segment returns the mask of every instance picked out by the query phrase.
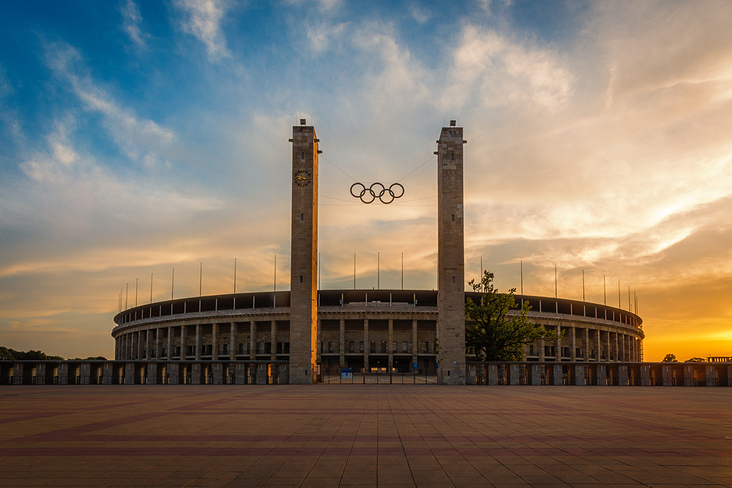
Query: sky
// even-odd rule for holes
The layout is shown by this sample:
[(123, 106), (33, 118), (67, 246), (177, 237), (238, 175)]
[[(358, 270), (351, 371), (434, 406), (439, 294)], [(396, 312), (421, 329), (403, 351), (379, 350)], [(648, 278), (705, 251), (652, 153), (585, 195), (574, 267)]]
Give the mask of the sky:
[[(644, 321), (644, 360), (658, 361), (671, 352), (681, 359), (732, 354), (732, 6), (728, 1), (540, 2), (489, 0), (458, 2), (174, 0), (149, 3), (137, 0), (5, 2), (0, 20), (0, 345), (70, 357), (113, 356), (112, 326), (122, 298), (129, 306), (171, 298), (173, 272), (175, 297), (230, 293), (237, 261), (236, 291), (265, 291), (276, 289), (289, 288), (291, 129), (304, 117), (320, 138), (320, 288), (352, 288), (354, 252), (358, 288), (400, 288), (402, 254), (405, 288), (436, 288), (436, 143), (441, 128), (454, 118), (465, 132), (466, 279), (478, 278), (481, 266), (494, 272), (499, 291), (516, 288), (529, 295), (554, 296), (556, 267), (558, 296), (575, 299), (586, 301), (636, 309)], [(348, 188), (355, 182), (401, 182), (406, 194), (392, 205), (364, 205), (351, 198)]]

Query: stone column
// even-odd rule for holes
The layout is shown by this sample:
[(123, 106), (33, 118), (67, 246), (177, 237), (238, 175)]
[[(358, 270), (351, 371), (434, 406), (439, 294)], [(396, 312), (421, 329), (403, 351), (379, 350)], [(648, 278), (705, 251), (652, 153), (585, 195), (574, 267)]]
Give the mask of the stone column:
[(370, 372), (369, 357), (369, 352), (370, 348), (369, 339), (368, 319), (364, 319), (363, 331), (364, 341), (364, 349), (363, 353), (364, 359), (364, 372)]
[(585, 375), (586, 373), (585, 366), (581, 365), (573, 365), (574, 370), (575, 386), (585, 386)]
[(606, 340), (607, 356), (607, 360), (610, 361), (612, 356), (611, 353), (610, 330), (606, 331)]
[(180, 360), (184, 360), (187, 356), (188, 338), (188, 325), (184, 325), (180, 327), (180, 357), (179, 355)]
[(466, 385), (465, 330), (464, 232), (464, 200), (463, 179), (464, 149), (463, 128), (455, 126), (455, 121), (450, 121), (450, 127), (443, 127), (438, 142), (437, 158), (438, 178), (438, 323), (439, 357), (438, 383), (445, 384)]
[(583, 330), (583, 355), (584, 361), (589, 361), (590, 359), (589, 348), (590, 350), (589, 343), (589, 329), (585, 328)]
[(545, 343), (543, 338), (539, 338), (539, 361), (543, 361), (542, 362), (546, 360), (545, 351)]
[(160, 335), (160, 328), (156, 328), (155, 331), (155, 359), (158, 360), (160, 359), (161, 347), (160, 349), (161, 344)]
[(636, 361), (635, 357), (634, 356), (632, 348), (634, 343), (634, 339), (632, 335), (628, 335), (627, 338), (627, 354), (629, 361)]
[(321, 322), (318, 318), (317, 322), (316, 333), (316, 364), (322, 364), (322, 359), (321, 359), (323, 347), (323, 343), (321, 337), (321, 332), (322, 328), (321, 326)]
[(277, 321), (272, 319), (271, 324), (271, 359), (276, 361), (277, 357)]
[(628, 338), (627, 334), (623, 333), (621, 336), (621, 342), (622, 346), (621, 349), (622, 351), (621, 360), (626, 362), (630, 361), (627, 346), (628, 348)]
[(138, 331), (137, 334), (137, 357), (136, 359), (140, 360), (143, 358), (142, 353), (143, 349), (142, 338), (142, 331)]
[(256, 357), (256, 348), (257, 344), (256, 340), (257, 330), (257, 326), (255, 321), (250, 321), (250, 359), (255, 361)]
[[(561, 349), (562, 343), (562, 338), (560, 337), (559, 336), (555, 342), (555, 361), (561, 361), (562, 353)], [(556, 332), (558, 336), (561, 334), (561, 326), (557, 325), (556, 328)]]
[(596, 328), (595, 332), (596, 340), (597, 349), (596, 347), (597, 353), (596, 352), (597, 357), (597, 361), (601, 361), (602, 359), (602, 354), (601, 337), (600, 330)]
[(237, 330), (235, 322), (231, 322), (230, 325), (229, 348), (229, 360), (236, 360), (236, 347), (237, 343), (236, 338), (236, 334)]
[(615, 338), (616, 346), (616, 361), (621, 362), (623, 361), (623, 336), (622, 332), (620, 332), (616, 331), (616, 340)]
[(635, 349), (636, 341), (634, 336), (630, 336), (630, 338), (628, 342), (628, 353), (630, 356), (630, 360), (635, 362), (639, 360), (636, 358)]
[(387, 345), (388, 359), (388, 372), (391, 373), (393, 369), (393, 319), (388, 319), (388, 341)]
[(167, 347), (166, 352), (167, 350), (166, 358), (167, 360), (171, 360), (173, 356), (173, 354), (174, 340), (173, 342), (174, 331), (173, 327), (168, 327), (167, 329), (168, 333), (167, 342)]
[(219, 347), (218, 324), (213, 322), (212, 327), (212, 361), (218, 360)]
[[(418, 363), (418, 342), (417, 344), (418, 336), (418, 322), (416, 319), (412, 321), (412, 363)], [(440, 342), (440, 349), (442, 348), (442, 344)], [(440, 362), (440, 368), (442, 368), (442, 364)], [(409, 370), (413, 369), (411, 366)]]
[(151, 331), (152, 330), (148, 329), (144, 331), (145, 333), (144, 359), (149, 360), (150, 358), (150, 333)]
[(346, 341), (345, 340), (345, 320), (341, 319), (339, 323), (340, 330), (339, 339), (339, 359), (340, 367), (342, 368), (346, 367), (345, 354)]
[(200, 362), (201, 358), (201, 326), (200, 324), (196, 324), (195, 335), (195, 360)]
[(316, 380), (317, 300), (318, 222), (318, 168), (319, 143), (313, 126), (306, 126), (303, 118), (300, 126), (293, 126), (292, 147), (291, 239), (290, 318), (290, 384), (313, 384)]
[(627, 346), (627, 357), (629, 361), (635, 361), (635, 360), (632, 349), (633, 343), (633, 337), (632, 335), (628, 335), (626, 336)]
[(558, 365), (553, 365), (551, 366), (552, 370), (553, 384), (555, 386), (559, 386), (563, 385), (563, 370), (562, 365), (556, 364)]
[(570, 330), (571, 330), (571, 353), (570, 355), (573, 362), (577, 361), (576, 348), (576, 329), (573, 325)]

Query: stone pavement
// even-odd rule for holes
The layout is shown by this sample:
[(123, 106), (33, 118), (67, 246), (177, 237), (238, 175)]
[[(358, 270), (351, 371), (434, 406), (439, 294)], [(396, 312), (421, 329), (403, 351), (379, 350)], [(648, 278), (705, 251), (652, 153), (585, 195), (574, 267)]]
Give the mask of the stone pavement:
[(732, 486), (732, 388), (598, 387), (510, 387), (411, 385), (273, 386), (9, 386), (0, 388), (0, 486), (101, 487), (402, 486), (527, 486), (620, 487), (643, 486)]

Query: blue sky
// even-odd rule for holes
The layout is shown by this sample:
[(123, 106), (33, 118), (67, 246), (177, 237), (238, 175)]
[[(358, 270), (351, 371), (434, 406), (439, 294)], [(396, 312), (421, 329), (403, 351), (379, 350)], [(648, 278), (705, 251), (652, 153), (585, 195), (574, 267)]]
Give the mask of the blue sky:
[[(179, 0), (163, 2), (117, 1), (101, 2), (12, 2), (4, 6), (0, 29), (0, 344), (19, 349), (37, 348), (65, 356), (112, 355), (111, 327), (120, 289), (139, 281), (138, 302), (149, 301), (151, 273), (155, 301), (169, 297), (172, 267), (176, 267), (176, 296), (197, 294), (199, 262), (204, 264), (204, 294), (230, 291), (234, 257), (239, 267), (238, 291), (271, 289), (274, 255), (278, 254), (278, 289), (288, 287), (290, 128), (302, 117), (314, 124), (321, 142), (320, 241), (323, 288), (351, 286), (353, 252), (358, 254), (360, 287), (376, 286), (376, 253), (381, 253), (381, 285), (398, 287), (401, 252), (405, 254), (405, 287), (434, 288), (436, 253), (434, 143), (444, 122), (458, 118), (466, 134), (466, 267), (478, 274), (480, 259), (495, 273), (499, 288), (518, 287), (519, 263), (523, 261), (526, 294), (553, 295), (554, 264), (559, 267), (559, 295), (581, 299), (581, 270), (585, 270), (588, 301), (603, 301), (603, 275), (610, 291), (621, 281), (621, 307), (628, 308), (627, 287), (638, 293), (647, 335), (646, 358), (732, 354), (732, 220), (732, 144), (727, 133), (732, 119), (732, 8), (728, 2), (404, 2)], [(347, 193), (353, 181), (402, 181), (406, 196), (393, 206), (359, 206)]]

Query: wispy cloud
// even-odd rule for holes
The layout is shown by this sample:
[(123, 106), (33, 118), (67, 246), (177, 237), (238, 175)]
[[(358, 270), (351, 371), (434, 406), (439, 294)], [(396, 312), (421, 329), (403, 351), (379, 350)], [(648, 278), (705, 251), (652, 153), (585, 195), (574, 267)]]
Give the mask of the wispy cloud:
[(134, 0), (127, 0), (120, 9), (123, 19), (122, 28), (136, 47), (139, 49), (145, 49), (147, 46), (148, 35), (141, 30), (142, 18), (139, 7)]
[(184, 18), (179, 25), (183, 31), (196, 37), (205, 45), (208, 57), (212, 61), (217, 61), (232, 56), (227, 47), (226, 39), (222, 30), (221, 23), (230, 5), (230, 0), (175, 0), (174, 4), (182, 13)]
[(57, 120), (54, 125), (54, 131), (45, 138), (50, 150), (46, 153), (37, 150), (36, 156), (21, 163), (20, 168), (27, 176), (38, 182), (62, 183), (66, 179), (73, 164), (78, 162), (79, 157), (69, 141), (68, 136), (74, 124), (73, 118), (67, 116), (65, 121)]
[(558, 55), (550, 50), (514, 41), (495, 31), (470, 24), (464, 27), (459, 45), (453, 53), (453, 74), (452, 79), (456, 80), (445, 92), (441, 101), (444, 107), (461, 107), (468, 103), (479, 103), (486, 108), (510, 104), (521, 104), (532, 103), (552, 111), (557, 110), (565, 106), (572, 92), (575, 77)]
[(87, 110), (95, 111), (102, 115), (106, 127), (116, 143), (126, 154), (131, 159), (147, 165), (158, 164), (167, 164), (162, 155), (176, 139), (174, 132), (149, 119), (139, 117), (132, 111), (123, 107), (104, 89), (93, 80), (83, 62), (80, 54), (76, 49), (65, 43), (55, 43), (47, 46), (46, 59), (54, 74), (68, 83), (74, 93), (82, 102)]
[(414, 2), (410, 4), (409, 9), (410, 14), (415, 21), (420, 24), (423, 24), (429, 21), (432, 17), (432, 12), (427, 8), (417, 3)]
[(338, 23), (334, 24), (322, 21), (315, 24), (308, 24), (306, 31), (307, 38), (310, 42), (311, 49), (316, 53), (321, 53), (330, 49), (333, 42), (340, 39), (347, 30), (348, 23)]

